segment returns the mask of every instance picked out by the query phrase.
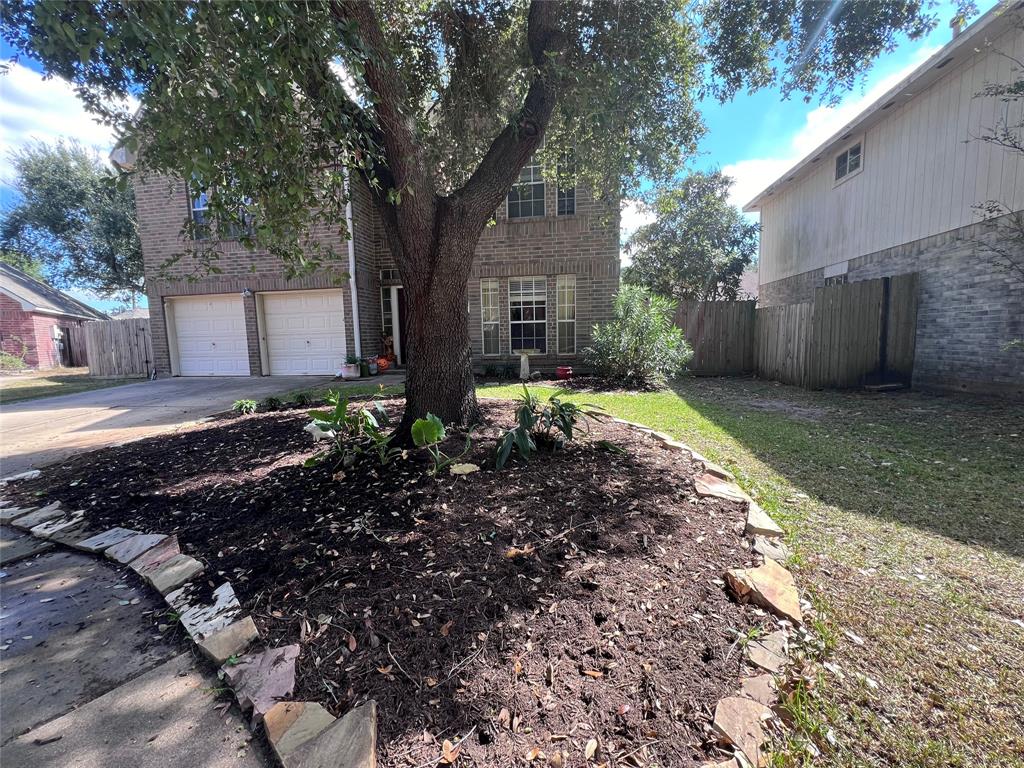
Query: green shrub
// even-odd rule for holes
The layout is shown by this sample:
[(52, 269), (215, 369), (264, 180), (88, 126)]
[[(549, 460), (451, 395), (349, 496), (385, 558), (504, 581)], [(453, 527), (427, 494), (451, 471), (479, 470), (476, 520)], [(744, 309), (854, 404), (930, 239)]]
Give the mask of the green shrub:
[(260, 409), (267, 411), (277, 411), (283, 407), (283, 401), (279, 398), (274, 396), (270, 396), (263, 399), (260, 403)]
[(232, 406), (232, 411), (242, 414), (251, 414), (256, 412), (257, 408), (257, 401), (250, 399), (241, 399), (234, 402)]
[(312, 404), (313, 400), (309, 392), (299, 392), (293, 395), (291, 402), (296, 406), (301, 407), (307, 407)]
[(684, 339), (683, 331), (673, 324), (676, 302), (653, 294), (647, 289), (639, 286), (623, 285), (615, 299), (613, 320), (595, 327), (591, 346), (583, 350), (584, 359), (599, 377), (632, 388), (649, 389), (664, 386), (666, 379), (681, 372), (694, 353)]
[(5, 371), (20, 371), (26, 369), (27, 365), (22, 357), (4, 351), (0, 351), (0, 370)]
[(465, 447), (462, 453), (454, 457), (449, 457), (440, 450), (440, 445), (446, 438), (446, 430), (440, 419), (429, 412), (425, 418), (418, 419), (412, 424), (411, 432), (414, 444), (418, 447), (426, 450), (433, 460), (433, 466), (430, 471), (431, 475), (435, 477), (446, 468), (452, 467), (456, 474), (464, 474), (467, 467), (477, 469), (476, 465), (464, 464), (457, 464), (459, 460), (470, 453), (472, 445), (471, 440), (472, 428), (467, 435)]
[(579, 423), (587, 428), (589, 419), (598, 419), (605, 414), (597, 405), (579, 405), (561, 399), (562, 391), (558, 391), (551, 395), (545, 405), (524, 385), (516, 411), (516, 426), (506, 432), (500, 439), (496, 448), (495, 463), (498, 470), (504, 467), (514, 447), (521, 457), (528, 460), (538, 449), (538, 445), (556, 447), (573, 440)]
[(387, 465), (394, 458), (403, 455), (403, 451), (390, 445), (391, 436), (384, 429), (390, 425), (388, 414), (380, 402), (374, 402), (372, 408), (362, 407), (349, 412), (349, 399), (336, 391), (329, 391), (325, 400), (332, 410), (315, 410), (308, 412), (312, 420), (305, 428), (317, 442), (322, 439), (331, 440), (331, 447), (307, 459), (306, 466), (312, 466), (332, 455), (338, 456), (340, 465), (346, 469), (353, 465), (357, 457), (369, 450), (373, 451), (382, 465)]

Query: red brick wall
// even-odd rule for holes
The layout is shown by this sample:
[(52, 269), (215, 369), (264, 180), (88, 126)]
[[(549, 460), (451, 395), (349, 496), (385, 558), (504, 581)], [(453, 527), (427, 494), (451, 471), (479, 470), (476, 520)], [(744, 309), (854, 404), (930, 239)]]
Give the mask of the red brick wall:
[(0, 349), (11, 354), (20, 355), (24, 349), (24, 360), (28, 367), (43, 370), (59, 367), (61, 362), (53, 341), (53, 326), (65, 327), (78, 326), (84, 321), (60, 316), (28, 312), (22, 309), (20, 303), (6, 295), (0, 293)]

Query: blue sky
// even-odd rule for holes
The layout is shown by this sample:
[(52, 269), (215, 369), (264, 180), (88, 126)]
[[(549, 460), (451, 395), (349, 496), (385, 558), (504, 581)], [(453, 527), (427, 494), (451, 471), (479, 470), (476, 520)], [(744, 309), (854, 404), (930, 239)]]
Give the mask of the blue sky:
[[(821, 106), (816, 100), (806, 104), (799, 97), (783, 100), (777, 89), (766, 89), (753, 94), (741, 94), (727, 104), (708, 101), (701, 105), (708, 131), (692, 164), (696, 169), (719, 168), (736, 179), (732, 202), (741, 206), (816, 147), (952, 38), (948, 24), (956, 6), (946, 1), (936, 9), (941, 21), (928, 37), (915, 41), (903, 39), (896, 50), (877, 59), (865, 78), (834, 107)], [(53, 141), (60, 137), (75, 137), (105, 156), (111, 148), (111, 130), (96, 124), (84, 111), (67, 83), (58, 80), (42, 81), (37, 63), (23, 60), (0, 78), (0, 205), (11, 201), (9, 151), (34, 138)], [(645, 220), (645, 216), (635, 203), (626, 202), (623, 213), (624, 236)], [(113, 304), (79, 291), (74, 294), (104, 311), (113, 308)], [(992, 7), (997, 0), (979, 0), (982, 13)], [(7, 59), (11, 52), (6, 43), (0, 43), (0, 55)]]

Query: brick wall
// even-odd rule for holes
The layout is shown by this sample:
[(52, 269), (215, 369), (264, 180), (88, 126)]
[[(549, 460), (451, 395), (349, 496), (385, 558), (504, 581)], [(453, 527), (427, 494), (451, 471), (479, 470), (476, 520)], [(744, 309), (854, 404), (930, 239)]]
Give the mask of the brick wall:
[[(846, 277), (850, 282), (912, 272), (920, 272), (920, 290), (913, 383), (915, 387), (997, 394), (1018, 398), (1024, 397), (1024, 351), (1003, 348), (1012, 339), (1024, 339), (1024, 284), (1013, 274), (994, 265), (981, 244), (988, 242), (1008, 242), (1005, 229), (997, 222), (979, 223), (850, 260)], [(760, 286), (761, 307), (812, 299), (814, 289), (824, 284), (823, 270), (819, 269)]]
[[(487, 228), (480, 240), (468, 290), (471, 335), (477, 366), (519, 359), (510, 352), (508, 313), (508, 278), (519, 276), (546, 276), (548, 291), (548, 354), (536, 358), (533, 365), (542, 367), (577, 361), (579, 353), (589, 342), (591, 325), (608, 319), (619, 280), (618, 206), (595, 200), (583, 189), (577, 190), (576, 215), (557, 217), (555, 185), (547, 184), (545, 217), (508, 221), (504, 205), (496, 214), (496, 225)], [(169, 297), (216, 293), (231, 293), (328, 288), (343, 288), (348, 351), (356, 351), (348, 279), (348, 243), (340, 235), (340, 227), (319, 226), (311, 236), (336, 251), (337, 261), (308, 275), (286, 280), (279, 258), (260, 250), (250, 251), (234, 241), (204, 241), (203, 246), (215, 252), (218, 275), (205, 272), (201, 262), (190, 256), (171, 261), (192, 245), (183, 241), (180, 232), (190, 213), (185, 183), (162, 177), (136, 178), (135, 189), (147, 282), (156, 369), (161, 374), (170, 373), (170, 357), (163, 303)], [(362, 353), (365, 357), (382, 351), (380, 271), (395, 268), (367, 185), (354, 179), (352, 195), (354, 225), (353, 230)], [(556, 356), (556, 275), (577, 275), (577, 354), (565, 357)], [(488, 276), (499, 279), (502, 294), (501, 356), (483, 361), (479, 301), (479, 280)], [(251, 374), (261, 373), (255, 296), (244, 299)], [(384, 282), (397, 285), (398, 278)]]
[(78, 319), (24, 311), (19, 302), (4, 294), (0, 294), (0, 349), (11, 354), (20, 355), (24, 352), (24, 361), (29, 368), (45, 370), (61, 366), (61, 360), (53, 341), (53, 327), (78, 327), (84, 322)]

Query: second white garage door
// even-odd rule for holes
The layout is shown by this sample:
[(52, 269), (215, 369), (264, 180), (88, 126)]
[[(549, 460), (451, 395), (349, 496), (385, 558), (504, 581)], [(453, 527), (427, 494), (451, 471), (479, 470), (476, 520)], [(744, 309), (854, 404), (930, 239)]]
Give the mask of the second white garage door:
[(265, 348), (268, 359), (268, 370), (271, 375), (331, 375), (338, 372), (345, 360), (346, 352), (343, 294), (342, 290), (317, 290), (261, 293)]
[(242, 299), (239, 295), (223, 294), (186, 297), (177, 297), (169, 300), (169, 308), (173, 316), (169, 324), (174, 330), (177, 353), (177, 374), (184, 376), (246, 376), (250, 374)]

